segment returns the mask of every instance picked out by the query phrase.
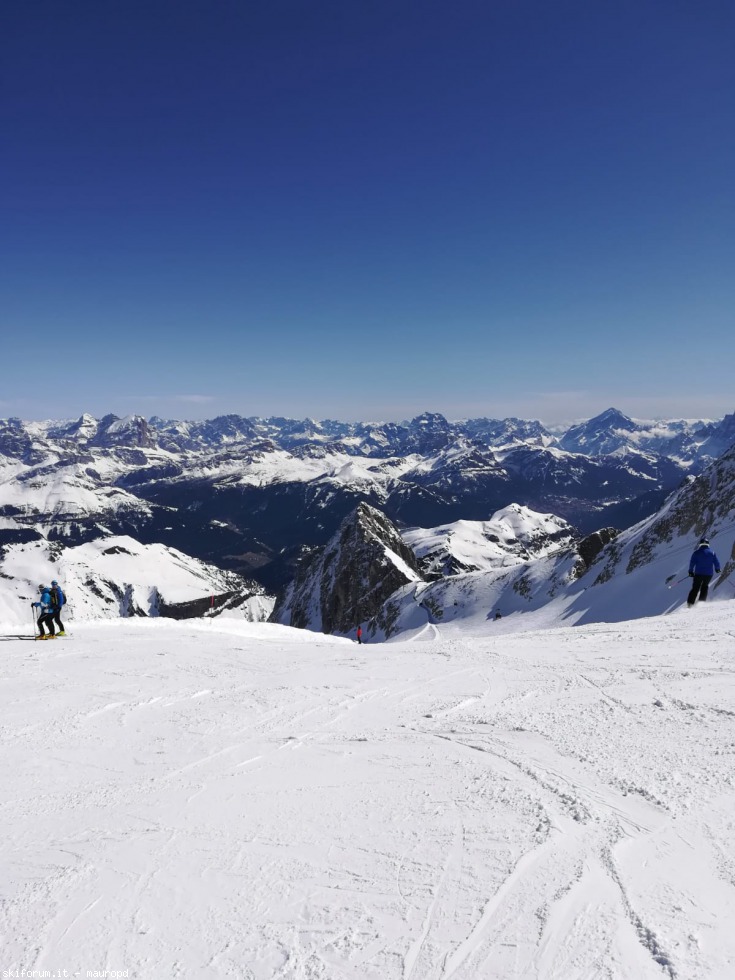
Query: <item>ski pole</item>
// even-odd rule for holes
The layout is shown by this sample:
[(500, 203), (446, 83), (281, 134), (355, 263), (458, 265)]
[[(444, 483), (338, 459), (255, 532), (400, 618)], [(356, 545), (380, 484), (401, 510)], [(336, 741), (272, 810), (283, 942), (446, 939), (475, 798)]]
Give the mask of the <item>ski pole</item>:
[(38, 638), (37, 637), (37, 633), (36, 628), (37, 624), (34, 609), (33, 603), (31, 603), (31, 612), (33, 621), (33, 625), (34, 639)]
[[(687, 581), (689, 574), (675, 582), (673, 582), (666, 587), (670, 589), (677, 585), (681, 584), (683, 582)], [(670, 576), (669, 579), (673, 578), (675, 576)]]

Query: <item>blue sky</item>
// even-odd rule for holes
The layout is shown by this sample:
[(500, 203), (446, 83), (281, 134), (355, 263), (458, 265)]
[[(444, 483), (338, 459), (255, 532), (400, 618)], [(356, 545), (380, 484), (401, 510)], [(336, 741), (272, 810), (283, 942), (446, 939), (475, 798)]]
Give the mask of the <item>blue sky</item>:
[(0, 307), (3, 369), (0, 414), (32, 418), (127, 412), (194, 418), (224, 413), (390, 419), (439, 410), (449, 417), (521, 415), (553, 422), (595, 414), (612, 404), (635, 416), (715, 416), (733, 411), (735, 348), (735, 9), (729, 1), (631, 2), (323, 0), (73, 0), (16, 0), (4, 6), (0, 34), (1, 103)]

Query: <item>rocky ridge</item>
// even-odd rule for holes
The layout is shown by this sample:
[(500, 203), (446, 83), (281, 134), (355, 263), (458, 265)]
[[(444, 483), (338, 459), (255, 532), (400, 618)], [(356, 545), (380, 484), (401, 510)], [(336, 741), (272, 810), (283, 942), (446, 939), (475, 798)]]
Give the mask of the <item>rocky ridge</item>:
[(323, 551), (304, 564), (278, 601), (272, 619), (285, 625), (331, 633), (349, 633), (365, 621), (371, 621), (371, 633), (380, 628), (389, 633), (391, 610), (385, 601), (404, 584), (423, 580), (414, 555), (403, 540), (397, 529), (381, 512), (362, 502), (343, 522)]

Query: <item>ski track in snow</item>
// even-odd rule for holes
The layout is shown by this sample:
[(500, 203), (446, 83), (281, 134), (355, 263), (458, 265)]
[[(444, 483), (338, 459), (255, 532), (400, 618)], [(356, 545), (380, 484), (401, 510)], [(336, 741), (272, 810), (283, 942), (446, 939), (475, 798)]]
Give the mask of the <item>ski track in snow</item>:
[(430, 625), (412, 641), (359, 646), (314, 635), (313, 642), (290, 641), (282, 629), (271, 643), (245, 625), (218, 634), (182, 624), (84, 626), (62, 647), (6, 640), (0, 670), (5, 709), (0, 724), (0, 771), (5, 789), (0, 825), (6, 845), (0, 879), (0, 969), (128, 970), (131, 977), (236, 977), (248, 980), (465, 980), (728, 979), (735, 975), (735, 647), (730, 641), (735, 615), (724, 603), (679, 626), (670, 616), (615, 625), (473, 637)]

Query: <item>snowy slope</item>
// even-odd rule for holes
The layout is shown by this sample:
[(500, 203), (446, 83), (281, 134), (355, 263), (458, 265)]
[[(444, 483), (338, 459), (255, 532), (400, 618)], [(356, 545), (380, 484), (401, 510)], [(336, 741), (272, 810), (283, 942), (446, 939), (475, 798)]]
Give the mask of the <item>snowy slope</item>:
[(551, 514), (541, 514), (516, 504), (511, 504), (492, 515), (488, 521), (460, 521), (434, 528), (413, 528), (403, 532), (403, 539), (415, 553), (425, 573), (453, 574), (459, 571), (483, 571), (517, 564), (531, 557), (538, 557), (570, 544), (574, 536), (573, 530), (567, 522)]
[(731, 980), (735, 958), (735, 752), (735, 604), (718, 603), (697, 616), (680, 615), (620, 624), (512, 635), (505, 620), (464, 638), (446, 636), (443, 626), (426, 627), (413, 641), (366, 646), (271, 625), (137, 621), (79, 626), (72, 640), (38, 644), (3, 636), (0, 674), (3, 709), (0, 760), (4, 794), (0, 817), (0, 929), (4, 970), (126, 970), (135, 980), (246, 978), (250, 980), (671, 980)]
[(29, 603), (37, 598), (37, 587), (57, 579), (67, 594), (69, 604), (64, 610), (65, 621), (74, 621), (134, 615), (158, 615), (162, 605), (174, 606), (225, 593), (238, 592), (241, 600), (235, 604), (239, 615), (257, 620), (266, 619), (272, 610), (274, 600), (251, 583), (245, 583), (239, 576), (221, 570), (163, 545), (143, 545), (128, 536), (114, 536), (70, 548), (43, 539), (24, 544), (10, 545), (0, 550), (0, 620), (25, 625), (30, 621)]
[(711, 595), (714, 600), (732, 600), (735, 596), (735, 446), (670, 497), (663, 508), (657, 514), (624, 532), (600, 554), (596, 562), (571, 590), (565, 616), (574, 622), (615, 621), (670, 612), (685, 601), (689, 581), (687, 575), (689, 560), (701, 536), (706, 534), (720, 559), (723, 571), (712, 579)]
[(41, 521), (45, 524), (54, 526), (84, 517), (104, 518), (122, 511), (132, 511), (144, 516), (150, 516), (151, 509), (145, 502), (121, 488), (110, 485), (125, 467), (108, 457), (99, 456), (90, 467), (90, 461), (70, 461), (49, 455), (42, 464), (30, 466), (0, 458), (4, 464), (0, 469), (0, 507)]
[(493, 617), (498, 609), (504, 617), (510, 615), (520, 629), (540, 628), (551, 625), (615, 622), (672, 612), (685, 603), (688, 591), (688, 564), (701, 536), (706, 533), (720, 560), (723, 570), (711, 580), (710, 601), (735, 599), (735, 447), (674, 493), (658, 513), (624, 532), (602, 550), (588, 570), (579, 565), (579, 556), (575, 551), (561, 552), (513, 566), (457, 576), (427, 585), (406, 586), (388, 601), (399, 609), (395, 624), (396, 630), (411, 630), (430, 622), (453, 623), (459, 628), (472, 630)]

